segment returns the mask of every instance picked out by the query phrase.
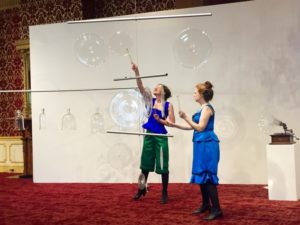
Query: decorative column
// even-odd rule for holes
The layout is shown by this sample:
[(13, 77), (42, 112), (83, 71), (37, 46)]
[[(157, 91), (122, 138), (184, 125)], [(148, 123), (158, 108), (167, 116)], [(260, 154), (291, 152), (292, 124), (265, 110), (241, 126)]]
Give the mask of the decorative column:
[[(23, 108), (22, 113), (24, 117), (24, 130), (20, 130), (23, 142), (23, 149), (24, 167), (24, 171), (22, 175), (19, 177), (23, 178), (32, 177), (33, 173), (32, 150), (32, 131), (31, 108), (31, 93), (29, 92), (25, 92), (24, 95), (24, 104)], [(31, 89), (30, 76), (30, 54), (29, 41), (28, 39), (26, 40), (19, 40), (15, 42), (16, 48), (18, 50), (19, 50), (22, 56), (23, 64), (23, 73), (24, 89), (27, 90)]]
[[(18, 40), (15, 42), (16, 48), (20, 52), (22, 56), (23, 66), (23, 73), (24, 89), (27, 90), (31, 88), (30, 79), (30, 55), (29, 40), (27, 39), (25, 40)], [(31, 94), (30, 92), (26, 92), (25, 94), (24, 92), (24, 107), (22, 111), (25, 118), (31, 118)]]

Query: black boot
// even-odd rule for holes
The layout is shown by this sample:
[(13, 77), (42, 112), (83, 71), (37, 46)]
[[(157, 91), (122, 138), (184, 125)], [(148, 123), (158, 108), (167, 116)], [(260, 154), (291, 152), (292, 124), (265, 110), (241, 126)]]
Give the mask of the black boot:
[(216, 185), (209, 183), (206, 184), (206, 185), (209, 195), (210, 198), (212, 203), (212, 208), (211, 213), (207, 216), (209, 217), (205, 217), (204, 220), (213, 220), (219, 218), (223, 216), (223, 213), (220, 207), (219, 201), (217, 188)]
[(168, 195), (167, 191), (163, 190), (162, 193), (161, 204), (166, 204), (168, 200)]
[(138, 190), (138, 191), (134, 197), (132, 198), (135, 200), (139, 200), (143, 194), (143, 196), (145, 196), (147, 191), (146, 192), (146, 188), (142, 189), (143, 190), (139, 189)]
[(161, 204), (166, 204), (168, 200), (168, 191), (167, 193), (169, 178), (169, 173), (164, 173), (160, 176), (162, 176), (162, 187), (163, 185), (162, 193)]
[(192, 214), (198, 214), (203, 213), (207, 211), (210, 211), (211, 209), (211, 207), (209, 203), (209, 194), (205, 184), (200, 184), (202, 185), (199, 185), (201, 190), (202, 200), (202, 206), (199, 208), (193, 211)]
[(214, 211), (216, 212), (212, 211), (207, 217), (203, 218), (203, 220), (214, 220), (218, 218), (220, 218), (224, 215), (223, 214), (221, 210), (219, 211)]
[(209, 205), (202, 205), (201, 207), (193, 211), (192, 214), (199, 214), (203, 213), (207, 211), (210, 211), (211, 210), (211, 206)]
[[(138, 189), (138, 190), (134, 197), (133, 198), (134, 200), (138, 200), (142, 197), (140, 196), (145, 196), (147, 192), (146, 186), (144, 189)], [(145, 179), (145, 183), (147, 183), (147, 179), (149, 174), (149, 171), (146, 171), (142, 170), (143, 175), (144, 173)]]

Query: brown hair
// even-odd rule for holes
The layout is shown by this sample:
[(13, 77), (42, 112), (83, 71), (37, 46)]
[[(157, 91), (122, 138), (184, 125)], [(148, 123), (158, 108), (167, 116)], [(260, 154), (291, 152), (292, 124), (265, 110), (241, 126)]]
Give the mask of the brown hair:
[(166, 100), (171, 97), (172, 97), (172, 94), (170, 90), (166, 85), (162, 84), (159, 84), (163, 87), (164, 95), (164, 100)]
[(212, 86), (211, 82), (207, 81), (206, 82), (197, 84), (196, 87), (198, 91), (199, 94), (202, 94), (205, 101), (208, 102), (211, 100), (212, 100), (214, 93), (212, 87), (213, 89), (213, 84)]

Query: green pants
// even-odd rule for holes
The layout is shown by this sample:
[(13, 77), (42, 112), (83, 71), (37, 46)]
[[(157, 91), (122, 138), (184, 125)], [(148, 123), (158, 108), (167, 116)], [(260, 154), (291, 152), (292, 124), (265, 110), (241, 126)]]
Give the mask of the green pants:
[[(151, 136), (147, 136), (147, 134), (144, 138), (144, 142), (142, 152), (141, 160), (141, 164), (140, 168), (143, 170), (150, 171), (154, 171), (154, 168), (156, 173), (160, 174), (169, 172), (169, 156), (168, 139), (167, 137)], [(146, 131), (150, 134), (152, 132)]]

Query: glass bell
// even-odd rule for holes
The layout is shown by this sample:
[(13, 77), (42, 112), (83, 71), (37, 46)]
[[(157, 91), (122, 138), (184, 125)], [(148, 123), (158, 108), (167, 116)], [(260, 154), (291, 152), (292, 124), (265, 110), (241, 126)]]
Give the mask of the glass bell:
[(67, 111), (67, 113), (63, 115), (62, 120), (62, 130), (76, 130), (76, 120), (74, 115), (72, 114), (71, 113), (70, 108), (68, 108)]
[(45, 130), (46, 128), (46, 117), (45, 110), (43, 107), (42, 110), (40, 114), (39, 115), (39, 129), (41, 130)]
[(24, 118), (20, 110), (17, 110), (16, 113), (15, 122), (15, 126), (17, 130), (21, 131), (25, 130), (24, 122)]
[(95, 113), (92, 115), (91, 120), (91, 132), (94, 133), (104, 133), (105, 129), (104, 126), (104, 122), (103, 115), (100, 113), (99, 108), (97, 108)]

